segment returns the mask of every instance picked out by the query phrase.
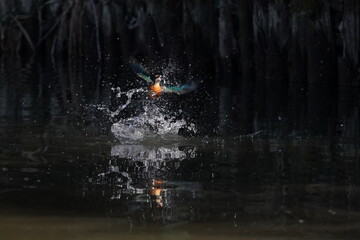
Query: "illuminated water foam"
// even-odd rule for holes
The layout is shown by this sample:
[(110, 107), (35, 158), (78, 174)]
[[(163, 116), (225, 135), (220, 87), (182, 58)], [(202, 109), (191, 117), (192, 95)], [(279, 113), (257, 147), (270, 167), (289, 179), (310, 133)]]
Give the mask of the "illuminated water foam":
[[(112, 125), (111, 131), (118, 140), (125, 141), (137, 141), (158, 136), (164, 137), (168, 136), (177, 136), (180, 129), (185, 128), (189, 131), (196, 132), (195, 125), (186, 121), (185, 119), (181, 118), (180, 119), (170, 115), (165, 103), (162, 107), (157, 106), (151, 102), (150, 102), (142, 106), (143, 112), (136, 116), (122, 119)], [(111, 113), (111, 117), (121, 114), (121, 111), (125, 109), (132, 101), (132, 96), (136, 93), (143, 92), (146, 90), (142, 88), (138, 89), (132, 89), (126, 92), (122, 92), (118, 88), (117, 98), (126, 95), (127, 97), (125, 104), (119, 106), (117, 110)]]

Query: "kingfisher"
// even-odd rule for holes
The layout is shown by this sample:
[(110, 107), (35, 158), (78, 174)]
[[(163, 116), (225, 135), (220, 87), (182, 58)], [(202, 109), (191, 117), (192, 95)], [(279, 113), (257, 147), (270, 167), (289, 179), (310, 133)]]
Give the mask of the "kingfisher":
[(181, 95), (192, 91), (196, 89), (197, 85), (193, 82), (188, 83), (180, 86), (164, 86), (161, 84), (162, 80), (162, 75), (155, 75), (155, 79), (153, 80), (151, 79), (150, 74), (147, 73), (139, 64), (131, 62), (130, 66), (136, 75), (140, 77), (150, 84), (149, 87), (149, 96), (151, 99), (155, 99), (159, 97), (162, 93), (175, 93), (179, 95)]

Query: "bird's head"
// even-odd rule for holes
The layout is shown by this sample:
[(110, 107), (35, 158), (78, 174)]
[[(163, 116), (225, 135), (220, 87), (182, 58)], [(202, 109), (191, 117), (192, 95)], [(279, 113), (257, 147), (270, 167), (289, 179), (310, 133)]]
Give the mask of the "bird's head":
[(160, 83), (161, 81), (161, 77), (163, 76), (159, 75), (156, 75), (155, 78), (155, 83)]

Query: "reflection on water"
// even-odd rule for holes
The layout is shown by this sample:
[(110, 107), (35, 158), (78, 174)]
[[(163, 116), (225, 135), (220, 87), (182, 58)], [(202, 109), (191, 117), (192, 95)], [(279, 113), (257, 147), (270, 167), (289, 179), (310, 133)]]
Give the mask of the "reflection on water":
[[(182, 160), (188, 158), (196, 158), (196, 148), (190, 148), (174, 146), (164, 147), (159, 147), (148, 145), (150, 146), (142, 145), (117, 145), (112, 147), (111, 152), (111, 156), (117, 156), (121, 158), (128, 158), (139, 161), (145, 161), (143, 162), (149, 161), (154, 162), (158, 161), (171, 160)], [(182, 148), (182, 150), (179, 149)]]
[(0, 210), (1, 232), (10, 237), (28, 234), (29, 239), (36, 239), (36, 233), (42, 233), (45, 239), (56, 239), (55, 234), (64, 234), (67, 238), (90, 239), (95, 236), (105, 239), (122, 238), (134, 239), (149, 236), (169, 238), (222, 239), (224, 235), (229, 235), (229, 239), (238, 239), (245, 235), (247, 239), (287, 239), (291, 236), (312, 239), (352, 239), (359, 235), (358, 226), (360, 215), (359, 143), (339, 138), (269, 138), (261, 134), (244, 137), (218, 138), (200, 137), (162, 144), (163, 139), (145, 144), (115, 144), (111, 138), (99, 136), (90, 138), (77, 133), (58, 135), (39, 133), (47, 130), (40, 126), (29, 126), (25, 128), (3, 126), (1, 130), (1, 147), (0, 163), (1, 175)]
[[(111, 156), (115, 156), (121, 159), (128, 159), (133, 161), (130, 165), (135, 165), (136, 173), (130, 172), (121, 172), (118, 161), (113, 160), (109, 161), (108, 171), (104, 173), (98, 173), (97, 182), (103, 184), (108, 184), (110, 179), (117, 175), (115, 181), (117, 184), (118, 189), (112, 199), (120, 199), (125, 194), (133, 195), (135, 202), (148, 202), (151, 207), (167, 207), (171, 208), (172, 203), (171, 199), (177, 195), (181, 195), (188, 191), (194, 199), (201, 188), (201, 183), (197, 182), (181, 181), (170, 181), (159, 179), (167, 175), (160, 173), (164, 171), (172, 171), (177, 170), (180, 166), (179, 160), (191, 159), (196, 157), (196, 150), (193, 148), (184, 148), (181, 150), (177, 147), (155, 147), (140, 145), (117, 145), (112, 147), (111, 152)], [(133, 181), (131, 174), (136, 180), (132, 186)], [(125, 198), (129, 199), (130, 195)]]

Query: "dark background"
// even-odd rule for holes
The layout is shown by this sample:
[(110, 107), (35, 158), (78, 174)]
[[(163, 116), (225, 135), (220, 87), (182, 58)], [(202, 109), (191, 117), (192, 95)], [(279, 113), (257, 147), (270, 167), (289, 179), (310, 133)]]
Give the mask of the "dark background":
[[(359, 0), (278, 0), (274, 1), (258, 0), (112, 0), (108, 1), (86, 0), (0, 0), (0, 231), (2, 239), (142, 239), (146, 238), (161, 239), (260, 239), (359, 239), (360, 214), (359, 47), (360, 21)], [(165, 74), (167, 83), (178, 84), (194, 81), (200, 86), (194, 91), (185, 95), (165, 94), (155, 100), (148, 99), (147, 93), (136, 93), (127, 107), (112, 119), (108, 110), (115, 111), (127, 101), (125, 94), (118, 98), (112, 88), (120, 87), (121, 91), (128, 93), (147, 84), (130, 70), (128, 62), (136, 59), (153, 74)], [(194, 123), (199, 136), (184, 138), (176, 135), (180, 122)], [(195, 134), (181, 126), (179, 133), (186, 136)], [(161, 192), (159, 196), (151, 192), (155, 188)], [(173, 121), (177, 126), (166, 126)], [(165, 181), (155, 184), (153, 180)]]
[(48, 121), (52, 116), (82, 112), (84, 104), (103, 104), (115, 109), (118, 102), (114, 98), (111, 87), (121, 86), (124, 90), (144, 85), (128, 68), (129, 59), (135, 58), (155, 74), (175, 66), (172, 76), (178, 84), (192, 80), (200, 84), (198, 90), (188, 95), (163, 97), (173, 101), (172, 108), (184, 108), (200, 125), (200, 132), (223, 134), (229, 132), (251, 133), (261, 130), (268, 130), (280, 134), (290, 134), (294, 131), (307, 134), (359, 136), (359, 66), (360, 2), (356, 0), (281, 0), (273, 1), (253, 0), (181, 0), (177, 1), (161, 0), (87, 0), (52, 1), (32, 0), (0, 0), (0, 8), (1, 110), (1, 117), (22, 120), (26, 114), (41, 116), (39, 120)]

